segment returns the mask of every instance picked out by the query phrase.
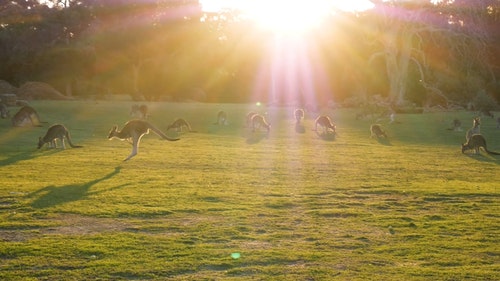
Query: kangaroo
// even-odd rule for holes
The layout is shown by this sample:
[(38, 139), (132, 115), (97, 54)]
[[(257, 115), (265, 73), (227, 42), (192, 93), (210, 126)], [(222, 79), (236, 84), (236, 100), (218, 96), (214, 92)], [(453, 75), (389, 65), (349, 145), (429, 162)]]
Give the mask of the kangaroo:
[(297, 109), (294, 111), (294, 115), (296, 120), (296, 124), (300, 124), (301, 120), (304, 118), (305, 114), (303, 109)]
[(479, 117), (475, 117), (473, 120), (473, 127), (466, 132), (466, 141), (468, 141), (471, 137), (472, 135), (476, 134), (480, 134), (480, 119)]
[(122, 140), (126, 140), (132, 144), (132, 153), (123, 161), (126, 161), (137, 155), (140, 142), (141, 138), (151, 130), (158, 135), (164, 139), (171, 141), (176, 141), (180, 139), (176, 138), (171, 138), (167, 136), (157, 128), (148, 122), (144, 120), (133, 120), (126, 122), (121, 131), (117, 130), (117, 125), (113, 126), (109, 133), (108, 138), (110, 140), (116, 138)]
[(217, 115), (217, 122), (214, 123), (214, 125), (227, 125), (227, 113), (224, 111), (219, 111)]
[(317, 131), (318, 127), (318, 125), (322, 127), (323, 127), (323, 131), (324, 133), (328, 133), (330, 128), (332, 130), (335, 135), (336, 131), (336, 125), (333, 124), (328, 116), (322, 115), (318, 117), (317, 117), (315, 121), (315, 131)]
[(21, 127), (30, 125), (31, 126), (42, 127), (41, 122), (38, 114), (36, 110), (33, 108), (29, 106), (23, 106), (12, 118), (12, 125), (16, 127)]
[(447, 129), (449, 130), (458, 131), (462, 131), (461, 125), (461, 121), (460, 120), (455, 118), (452, 123), (452, 128)]
[(246, 116), (246, 127), (251, 127), (252, 123), (252, 117), (257, 114), (256, 112), (253, 111), (249, 112)]
[(65, 138), (69, 144), (73, 148), (79, 148), (83, 146), (75, 145), (72, 142), (71, 137), (69, 132), (65, 126), (60, 124), (55, 124), (48, 128), (47, 133), (43, 137), (39, 137), (38, 144), (38, 150), (48, 142), (49, 148), (57, 148), (57, 140), (61, 140), (62, 148), (64, 149), (66, 148), (65, 143)]
[(167, 127), (167, 131), (171, 129), (175, 129), (179, 132), (183, 132), (183, 128), (185, 128), (190, 132), (197, 132), (192, 130), (190, 125), (185, 119), (179, 118)]
[(254, 133), (257, 129), (264, 128), (268, 131), (267, 132), (268, 134), (270, 131), (271, 126), (265, 119), (265, 117), (259, 114), (254, 114), (251, 119), (252, 125), (252, 130)]
[(148, 106), (144, 104), (142, 105), (132, 105), (131, 109), (130, 116), (137, 118), (143, 119), (147, 119), (149, 117), (148, 112)]
[(387, 138), (387, 135), (385, 131), (383, 130), (381, 125), (379, 124), (373, 124), (370, 126), (371, 138), (375, 137), (380, 138), (382, 137)]
[(481, 146), (488, 154), (499, 155), (500, 155), (500, 153), (499, 152), (489, 151), (487, 148), (487, 146), (485, 138), (480, 134), (475, 134), (471, 136), (467, 142), (467, 143), (462, 144), (462, 153), (465, 153), (466, 149), (467, 150), (475, 149), (475, 154), (479, 154)]
[(4, 103), (0, 102), (0, 117), (3, 119), (5, 119), (9, 117), (10, 116), (10, 112), (7, 107)]

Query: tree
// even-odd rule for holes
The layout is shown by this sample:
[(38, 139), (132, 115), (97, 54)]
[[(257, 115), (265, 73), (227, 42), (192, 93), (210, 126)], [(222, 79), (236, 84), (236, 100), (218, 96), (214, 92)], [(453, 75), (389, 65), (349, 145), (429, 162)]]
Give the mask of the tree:
[(370, 59), (370, 63), (379, 58), (384, 59), (389, 86), (389, 96), (394, 103), (402, 104), (406, 101), (409, 73), (412, 64), (418, 69), (420, 83), (430, 97), (437, 96), (447, 104), (461, 102), (443, 91), (440, 77), (445, 69), (436, 69), (436, 63), (446, 57), (445, 67), (458, 73), (461, 78), (466, 80), (478, 75), (492, 74), (491, 67), (487, 65), (488, 56), (486, 40), (487, 36), (482, 24), (484, 17), (492, 7), (491, 1), (479, 1), (443, 1), (435, 5), (425, 1), (375, 1), (376, 7), (368, 21), (376, 23), (374, 29), (369, 35), (370, 40), (379, 46), (379, 51), (374, 53)]

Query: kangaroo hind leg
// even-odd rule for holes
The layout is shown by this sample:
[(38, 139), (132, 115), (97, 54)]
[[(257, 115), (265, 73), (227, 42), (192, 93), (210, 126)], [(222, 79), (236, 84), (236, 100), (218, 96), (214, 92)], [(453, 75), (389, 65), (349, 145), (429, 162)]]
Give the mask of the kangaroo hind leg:
[(133, 157), (137, 155), (138, 151), (139, 145), (142, 135), (138, 137), (136, 136), (135, 135), (132, 139), (132, 149), (131, 154), (123, 161), (127, 161)]

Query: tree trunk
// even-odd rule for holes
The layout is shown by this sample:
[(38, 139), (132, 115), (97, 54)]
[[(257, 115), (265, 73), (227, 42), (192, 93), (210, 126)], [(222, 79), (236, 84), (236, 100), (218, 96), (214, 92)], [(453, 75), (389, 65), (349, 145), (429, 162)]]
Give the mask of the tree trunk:
[[(385, 51), (385, 57), (387, 76), (389, 80), (389, 90), (390, 88), (389, 96), (392, 102), (396, 102), (396, 104), (404, 104), (406, 93), (406, 82), (408, 74), (409, 63), (411, 59), (412, 43), (412, 35), (403, 34), (404, 30), (395, 30), (388, 35), (383, 42)], [(397, 44), (398, 39), (401, 40), (401, 44)]]

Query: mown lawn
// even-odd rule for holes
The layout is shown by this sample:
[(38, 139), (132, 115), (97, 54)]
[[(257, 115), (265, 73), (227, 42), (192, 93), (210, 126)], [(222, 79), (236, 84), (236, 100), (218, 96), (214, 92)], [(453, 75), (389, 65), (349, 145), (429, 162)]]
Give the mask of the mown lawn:
[[(106, 139), (107, 133), (114, 123), (120, 127), (129, 119), (130, 102), (53, 101), (32, 103), (46, 123), (43, 128), (12, 128), (9, 120), (0, 120), (0, 280), (500, 280), (500, 172), (500, 156), (461, 154), (460, 146), (474, 114), (468, 112), (454, 112), (398, 115), (395, 125), (382, 120), (389, 134), (389, 141), (371, 139), (368, 127), (374, 120), (356, 120), (355, 108), (324, 111), (337, 123), (338, 136), (334, 139), (322, 138), (312, 131), (315, 114), (306, 115), (303, 133), (295, 131), (292, 109), (259, 107), (254, 105), (176, 103), (150, 103), (150, 121), (163, 130), (177, 117), (186, 118), (197, 132), (180, 134), (180, 142), (163, 141), (152, 133), (144, 137), (138, 155), (127, 162), (121, 162), (132, 151), (129, 143)], [(36, 149), (37, 138), (53, 123), (64, 123), (69, 129), (75, 142), (84, 148), (60, 150)], [(273, 127), (270, 134), (253, 133), (243, 126), (246, 113), (252, 110), (266, 113)], [(500, 132), (492, 118), (483, 118), (481, 128), (491, 150), (500, 151)], [(214, 125), (218, 110), (228, 111), (230, 124), (222, 127)], [(455, 132), (447, 130), (454, 118), (462, 119), (464, 132)]]

